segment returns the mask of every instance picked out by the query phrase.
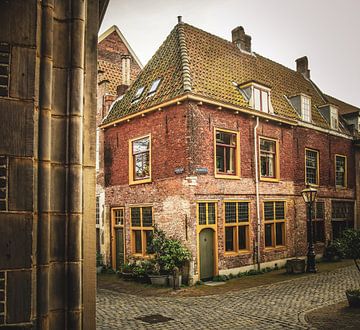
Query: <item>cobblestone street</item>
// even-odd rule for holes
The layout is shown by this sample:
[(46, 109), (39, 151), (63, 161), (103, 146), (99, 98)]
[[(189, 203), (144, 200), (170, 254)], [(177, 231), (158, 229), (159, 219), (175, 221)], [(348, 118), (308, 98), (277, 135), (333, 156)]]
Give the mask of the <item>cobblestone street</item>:
[[(109, 290), (99, 289), (97, 296), (97, 329), (309, 329), (304, 317), (308, 311), (346, 299), (344, 291), (350, 288), (354, 288), (360, 286), (360, 278), (354, 266), (350, 266), (326, 273), (322, 273), (288, 281), (244, 290), (217, 295), (198, 297), (144, 297), (114, 292)], [(158, 314), (171, 320), (153, 324), (145, 322), (138, 317)]]

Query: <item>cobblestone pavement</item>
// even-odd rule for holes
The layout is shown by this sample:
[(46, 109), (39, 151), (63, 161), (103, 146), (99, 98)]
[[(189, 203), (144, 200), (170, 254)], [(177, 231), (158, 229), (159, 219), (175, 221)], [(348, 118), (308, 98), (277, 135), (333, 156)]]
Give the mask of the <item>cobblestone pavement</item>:
[[(114, 292), (109, 290), (102, 289), (98, 290), (97, 301), (97, 329), (310, 329), (303, 316), (309, 311), (345, 299), (345, 289), (360, 287), (360, 278), (354, 266), (340, 269), (327, 273), (312, 275), (284, 282), (216, 295), (197, 297), (144, 297)], [(172, 319), (165, 322), (153, 324), (147, 323), (136, 318), (154, 314), (158, 314)]]

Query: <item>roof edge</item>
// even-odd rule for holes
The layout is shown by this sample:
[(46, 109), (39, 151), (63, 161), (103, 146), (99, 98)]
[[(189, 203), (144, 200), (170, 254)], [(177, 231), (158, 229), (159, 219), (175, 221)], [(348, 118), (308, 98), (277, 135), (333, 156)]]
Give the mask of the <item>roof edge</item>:
[(100, 43), (102, 41), (113, 32), (115, 31), (118, 35), (122, 41), (128, 49), (131, 55), (135, 60), (141, 69), (143, 69), (144, 66), (143, 65), (135, 53), (126, 39), (119, 29), (116, 25), (113, 25), (104, 32), (98, 37), (98, 43)]
[(191, 83), (190, 64), (185, 37), (185, 32), (183, 26), (184, 23), (180, 22), (177, 26), (179, 42), (180, 46), (180, 54), (182, 65), (183, 86), (184, 92), (191, 92), (192, 88)]

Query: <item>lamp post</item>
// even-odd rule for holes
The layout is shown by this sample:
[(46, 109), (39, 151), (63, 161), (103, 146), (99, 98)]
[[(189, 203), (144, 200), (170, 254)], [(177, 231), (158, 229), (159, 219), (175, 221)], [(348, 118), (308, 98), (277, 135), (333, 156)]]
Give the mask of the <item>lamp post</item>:
[(309, 273), (316, 273), (315, 258), (315, 254), (313, 241), (312, 210), (313, 203), (315, 202), (317, 191), (316, 189), (307, 185), (307, 186), (301, 193), (309, 211), (309, 220), (308, 243), (307, 261), (306, 272)]

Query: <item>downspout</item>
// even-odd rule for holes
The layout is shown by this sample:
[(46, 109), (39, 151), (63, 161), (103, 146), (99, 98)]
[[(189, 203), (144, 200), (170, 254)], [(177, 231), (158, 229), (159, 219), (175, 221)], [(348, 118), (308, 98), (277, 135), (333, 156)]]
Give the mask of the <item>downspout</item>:
[(261, 229), (261, 224), (260, 211), (259, 190), (259, 183), (258, 162), (258, 157), (257, 136), (257, 129), (259, 125), (259, 117), (256, 117), (256, 124), (254, 128), (254, 144), (255, 166), (255, 175), (256, 197), (256, 203), (257, 225), (257, 231), (256, 252), (256, 261), (258, 269), (259, 271), (260, 269), (260, 251)]

